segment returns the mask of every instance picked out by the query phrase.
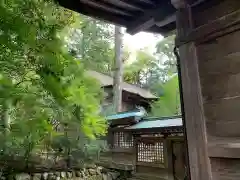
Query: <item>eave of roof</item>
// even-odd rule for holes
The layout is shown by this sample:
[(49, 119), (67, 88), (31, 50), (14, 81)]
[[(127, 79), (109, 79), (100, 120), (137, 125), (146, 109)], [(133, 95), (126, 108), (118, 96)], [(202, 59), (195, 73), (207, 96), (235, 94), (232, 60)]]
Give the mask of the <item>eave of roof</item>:
[(111, 115), (107, 116), (106, 119), (110, 121), (113, 120), (126, 118), (135, 117), (140, 117), (144, 116), (144, 112), (140, 111), (132, 111), (130, 112), (124, 112)]
[[(159, 99), (148, 90), (125, 82), (124, 83), (123, 81), (122, 86), (123, 91), (129, 92), (140, 96), (141, 97), (150, 100), (155, 100)], [(95, 71), (89, 71), (91, 70), (87, 71), (86, 72), (87, 75), (92, 77), (98, 80), (102, 86), (102, 87), (106, 87), (113, 86), (113, 79), (112, 77)]]
[[(170, 0), (77, 0), (79, 1), (73, 0), (55, 0), (62, 6), (85, 15), (89, 16), (114, 24), (122, 26), (127, 28), (127, 30), (130, 34), (134, 34), (140, 26), (145, 25), (149, 26), (145, 31), (156, 33), (166, 34), (175, 29), (175, 21), (174, 17), (170, 19), (166, 17), (170, 17), (173, 16), (176, 10), (172, 5)], [(161, 11), (158, 10), (161, 9)]]
[(160, 128), (177, 127), (182, 127), (183, 123), (182, 122), (182, 118), (177, 117), (179, 118), (174, 117), (176, 118), (169, 117), (168, 120), (166, 117), (165, 119), (159, 118), (155, 118), (155, 120), (147, 120), (141, 121), (138, 123), (132, 126), (125, 128), (131, 130), (145, 129)]
[[(67, 8), (85, 15), (93, 17), (110, 23), (122, 26), (127, 28), (127, 33), (134, 34), (140, 31), (145, 31), (155, 33), (159, 33), (163, 35), (167, 35), (173, 31), (176, 27), (176, 19), (175, 15), (176, 11), (170, 0), (55, 0), (61, 5)], [(212, 0), (187, 0), (190, 6), (194, 7), (193, 11), (201, 11), (203, 8), (198, 8), (198, 4), (204, 4), (204, 8), (206, 8), (207, 8)]]

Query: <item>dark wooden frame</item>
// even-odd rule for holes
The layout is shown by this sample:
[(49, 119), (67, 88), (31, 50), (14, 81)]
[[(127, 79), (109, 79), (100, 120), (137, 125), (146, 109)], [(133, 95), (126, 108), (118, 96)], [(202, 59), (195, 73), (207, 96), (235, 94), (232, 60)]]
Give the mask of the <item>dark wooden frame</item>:
[[(167, 147), (166, 140), (162, 137), (137, 137), (139, 138), (135, 138), (136, 144), (135, 142), (136, 148), (135, 146), (136, 150), (136, 163), (137, 167), (138, 165), (151, 167), (166, 168), (167, 168), (167, 163), (168, 159), (167, 154)], [(155, 142), (162, 142), (163, 144), (163, 151), (164, 157), (163, 155), (164, 162), (162, 163), (155, 164), (157, 163), (140, 162), (138, 160), (138, 142), (144, 142), (144, 139), (149, 139)]]

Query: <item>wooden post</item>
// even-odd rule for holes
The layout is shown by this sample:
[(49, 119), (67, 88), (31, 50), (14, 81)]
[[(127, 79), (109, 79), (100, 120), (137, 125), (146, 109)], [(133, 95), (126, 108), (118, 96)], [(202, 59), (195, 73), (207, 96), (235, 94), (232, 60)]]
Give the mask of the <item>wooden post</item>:
[[(198, 57), (196, 51), (196, 46), (194, 42), (189, 42), (179, 47), (180, 59), (179, 63), (182, 87), (181, 91), (182, 95), (183, 105), (182, 110), (184, 118), (185, 133), (188, 147), (188, 156), (189, 164), (190, 176), (192, 180), (211, 180), (211, 174), (210, 161), (208, 156), (207, 145), (207, 138), (205, 121), (204, 114), (202, 95), (198, 67)], [(178, 9), (177, 16), (177, 36), (182, 37), (186, 36), (192, 29), (191, 12), (184, 0), (179, 0), (179, 3), (175, 0), (173, 4)]]
[(166, 148), (166, 152), (167, 156), (166, 155), (167, 166), (166, 166), (168, 170), (168, 179), (170, 180), (174, 180), (173, 173), (173, 161), (172, 156), (173, 152), (172, 145), (172, 140), (168, 139), (166, 139), (165, 142), (166, 142), (165, 144)]

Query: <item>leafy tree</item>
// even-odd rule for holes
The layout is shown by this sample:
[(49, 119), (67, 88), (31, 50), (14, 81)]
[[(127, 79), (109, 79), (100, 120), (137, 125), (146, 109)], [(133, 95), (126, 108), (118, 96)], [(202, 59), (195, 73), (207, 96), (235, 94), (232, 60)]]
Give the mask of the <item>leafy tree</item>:
[(179, 114), (180, 104), (178, 86), (178, 78), (176, 75), (177, 70), (176, 67), (176, 61), (175, 56), (173, 52), (174, 44), (174, 36), (170, 36), (156, 44), (156, 52), (152, 55), (148, 53), (144, 50), (138, 51), (137, 54), (136, 61), (129, 65), (125, 67), (125, 71), (124, 75), (125, 81), (133, 84), (140, 85), (141, 87), (149, 89), (153, 93), (160, 97), (158, 101), (152, 104), (152, 109), (151, 116), (170, 116), (174, 115)]
[(167, 73), (171, 75), (177, 72), (176, 65), (176, 58), (173, 52), (174, 47), (175, 45), (174, 43), (175, 39), (175, 35), (173, 35), (165, 38), (161, 41), (157, 43), (156, 47), (156, 51), (155, 55), (162, 61), (164, 68), (166, 72)]
[(155, 85), (157, 84), (161, 84), (164, 80), (164, 70), (159, 61), (152, 55), (143, 50), (139, 50), (141, 51), (137, 51), (136, 61), (131, 64), (126, 66), (124, 70), (124, 80), (132, 84), (138, 85), (144, 88), (147, 88), (151, 90), (158, 95), (158, 91), (154, 91), (157, 89), (154, 89)]
[(165, 78), (166, 78), (161, 87), (162, 92), (162, 96), (160, 96), (159, 100), (152, 105), (152, 115), (155, 116), (170, 116), (177, 115), (181, 114), (180, 109), (180, 98), (179, 94), (178, 77), (176, 73), (177, 72), (176, 63), (176, 58), (173, 52), (174, 46), (174, 41), (175, 37), (174, 35), (166, 38), (158, 43), (157, 43), (156, 47), (156, 51), (155, 56), (156, 54), (157, 58), (162, 59), (162, 63), (164, 68), (164, 72)]
[[(0, 62), (1, 66), (0, 73), (0, 104), (2, 129), (0, 129), (1, 149), (1, 157), (5, 155), (12, 156), (24, 156), (27, 161), (32, 153), (43, 149), (52, 150), (56, 150), (53, 142), (63, 136), (65, 137), (70, 144), (81, 141), (81, 138), (88, 139), (94, 138), (105, 133), (105, 121), (98, 114), (98, 109), (101, 97), (101, 91), (99, 86), (96, 81), (85, 76), (83, 65), (71, 57), (64, 47), (61, 39), (61, 33), (65, 27), (70, 26), (78, 16), (72, 12), (61, 8), (50, 0), (13, 0), (0, 2)], [(60, 128), (60, 133), (55, 130), (56, 123), (52, 120), (56, 120)], [(69, 153), (69, 149), (65, 145), (63, 149)], [(82, 134), (80, 138), (79, 131)]]
[(79, 18), (80, 24), (72, 28), (70, 28), (66, 34), (65, 40), (68, 48), (72, 55), (76, 57), (81, 59), (81, 61), (85, 66), (86, 68), (98, 71), (104, 73), (111, 73), (114, 61), (114, 52), (113, 48), (114, 44), (114, 34), (112, 26), (100, 21), (90, 18), (91, 17), (80, 16)]

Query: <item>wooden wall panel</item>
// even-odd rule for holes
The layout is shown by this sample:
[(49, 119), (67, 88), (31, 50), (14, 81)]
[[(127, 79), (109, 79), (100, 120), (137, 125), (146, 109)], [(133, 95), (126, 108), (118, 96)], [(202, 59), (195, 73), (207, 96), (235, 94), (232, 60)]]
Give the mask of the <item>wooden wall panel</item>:
[(122, 164), (131, 164), (135, 165), (135, 157), (134, 153), (124, 153), (126, 152), (122, 153), (116, 152), (115, 154), (113, 151), (112, 155), (111, 155), (114, 162)]
[[(187, 138), (188, 142), (189, 159), (191, 179), (196, 180), (210, 179), (215, 180), (240, 180), (240, 119), (239, 121), (240, 114), (240, 31), (236, 31), (229, 34), (224, 34), (218, 33), (223, 37), (218, 37), (213, 40), (209, 40), (207, 36), (214, 37), (209, 34), (205, 33), (200, 45), (193, 41), (182, 45), (179, 49), (181, 60), (181, 73), (183, 89), (183, 95)], [(200, 12), (190, 12), (185, 9), (185, 20), (180, 21), (181, 15), (184, 16), (183, 12), (177, 17), (178, 37), (188, 37), (192, 29), (200, 26), (205, 25), (218, 19), (217, 23), (221, 29), (223, 27), (222, 31), (227, 32), (226, 27), (230, 29), (230, 25), (235, 25), (239, 22), (239, 16), (234, 17), (231, 24), (226, 20), (225, 15), (232, 13), (240, 9), (240, 0), (220, 0), (213, 7), (204, 9)], [(212, 27), (216, 36), (218, 31)], [(210, 160), (211, 168), (208, 167), (208, 160)], [(207, 153), (204, 147), (207, 143)], [(202, 153), (198, 150), (202, 147)], [(197, 143), (192, 142), (194, 138)], [(207, 141), (204, 140), (205, 134)], [(186, 19), (192, 15), (192, 18)], [(203, 26), (207, 28), (212, 26)], [(179, 10), (180, 13), (184, 10)], [(192, 146), (194, 144), (195, 148)]]
[(130, 102), (122, 101), (122, 111), (124, 112), (125, 111), (129, 111), (136, 110), (136, 104), (133, 103), (135, 102)]
[(237, 32), (229, 34), (225, 36), (218, 38), (213, 41), (206, 43), (198, 45), (197, 51), (199, 60), (199, 68), (201, 69), (200, 74), (202, 76), (210, 74), (217, 74), (226, 73), (235, 74), (240, 72), (240, 69), (237, 67), (240, 66), (240, 52), (239, 45), (240, 37), (240, 33), (238, 30)]
[(240, 163), (239, 159), (235, 159), (217, 158), (211, 158), (211, 162), (212, 170), (213, 180), (236, 180), (240, 179)]
[(240, 73), (238, 74), (232, 75), (224, 74), (226, 75), (221, 74), (217, 75), (211, 75), (204, 77), (206, 78), (201, 78), (202, 90), (203, 95), (204, 99), (205, 102), (209, 102), (220, 99), (226, 99), (230, 97), (236, 97), (240, 96)]
[[(197, 27), (210, 22), (225, 15), (237, 10), (240, 5), (240, 1), (238, 0), (220, 0), (222, 1), (218, 1), (218, 2), (222, 2), (218, 4), (220, 5), (214, 5), (218, 3), (214, 3), (213, 7), (212, 7), (208, 9), (204, 8), (202, 11), (198, 12), (193, 12), (194, 20), (195, 27)], [(210, 12), (212, 13), (209, 13)]]
[[(208, 154), (210, 158), (212, 175), (212, 180), (236, 180), (240, 179), (240, 148), (239, 144), (240, 140), (240, 119), (239, 121), (240, 113), (240, 31), (236, 31), (236, 32), (228, 34), (210, 41), (205, 42), (197, 46), (198, 59), (200, 80), (202, 92), (204, 112), (206, 122), (206, 126), (208, 138)], [(195, 22), (197, 26), (202, 25), (227, 14), (240, 9), (240, 0), (225, 0), (218, 5), (199, 13), (195, 17)]]
[[(239, 68), (237, 68), (240, 64), (240, 52), (238, 52), (230, 53), (221, 57), (217, 57), (218, 52), (214, 51), (213, 50), (211, 55), (216, 56), (216, 58), (208, 60), (208, 58), (207, 56), (200, 58), (205, 60), (201, 62), (199, 62), (199, 66), (202, 70), (201, 75), (203, 77), (203, 79), (205, 74), (216, 74), (218, 75), (222, 73), (232, 74), (236, 74), (240, 72)], [(202, 56), (204, 55), (200, 55), (198, 56)]]
[[(233, 33), (232, 33), (222, 37), (220, 37), (207, 43), (201, 44), (198, 45), (198, 53), (199, 59), (205, 58), (204, 59), (204, 61), (213, 60), (217, 60), (221, 59), (226, 56), (239, 51), (238, 41), (235, 41), (240, 39), (239, 34), (240, 36), (240, 32), (238, 31)], [(201, 60), (200, 62), (202, 62)]]

